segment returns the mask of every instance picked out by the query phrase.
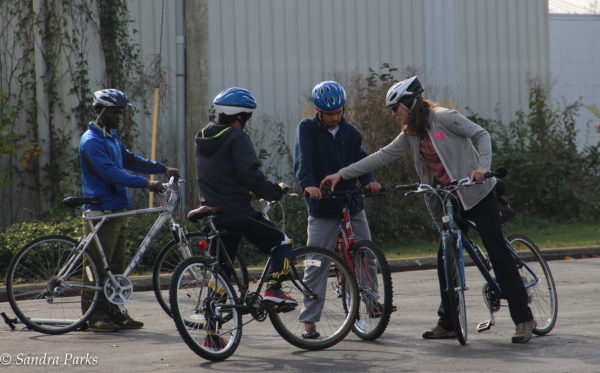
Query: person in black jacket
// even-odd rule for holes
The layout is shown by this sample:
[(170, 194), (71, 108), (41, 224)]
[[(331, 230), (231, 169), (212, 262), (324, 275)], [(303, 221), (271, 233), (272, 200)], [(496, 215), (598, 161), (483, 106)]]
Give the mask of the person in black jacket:
[(222, 237), (229, 254), (233, 258), (236, 254), (237, 248), (242, 235), (263, 251), (271, 255), (272, 263), (268, 285), (263, 297), (265, 301), (294, 308), (298, 303), (281, 290), (281, 280), (289, 273), (292, 242), (286, 235), (251, 206), (252, 192), (256, 197), (271, 201), (279, 200), (289, 187), (285, 183), (276, 184), (268, 181), (259, 168), (259, 161), (249, 136), (243, 130), (256, 106), (256, 101), (247, 89), (233, 87), (223, 91), (216, 96), (213, 103), (218, 119), (216, 123), (210, 123), (196, 135), (196, 159), (199, 190), (203, 204), (220, 207), (222, 212), (215, 219), (215, 223), (219, 229), (224, 229), (233, 234)]

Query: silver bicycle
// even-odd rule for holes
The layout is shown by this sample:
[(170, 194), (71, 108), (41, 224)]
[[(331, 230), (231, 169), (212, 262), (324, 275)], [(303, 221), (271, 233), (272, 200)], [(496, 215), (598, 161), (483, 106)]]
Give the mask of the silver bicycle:
[[(122, 312), (126, 312), (124, 305), (133, 295), (133, 285), (129, 277), (162, 227), (167, 226), (174, 239), (163, 247), (154, 263), (153, 274), (154, 291), (161, 306), (170, 316), (171, 312), (168, 300), (168, 289), (174, 269), (183, 259), (196, 255), (205, 255), (198, 243), (207, 237), (201, 232), (188, 233), (185, 227), (176, 222), (173, 217), (179, 198), (179, 186), (184, 181), (173, 178), (163, 185), (165, 192), (157, 194), (158, 203), (157, 207), (96, 215), (98, 212), (84, 211), (83, 216), (91, 231), (77, 241), (67, 236), (55, 235), (44, 236), (27, 243), (13, 258), (9, 267), (6, 282), (7, 293), (11, 307), (19, 319), (31, 329), (48, 334), (62, 334), (84, 326), (102, 294), (112, 303), (118, 306)], [(157, 218), (123, 273), (112, 273), (97, 233), (107, 220), (113, 218), (145, 215), (158, 214)], [(99, 204), (98, 200), (70, 196), (63, 201), (69, 207), (80, 207), (87, 204)], [(97, 263), (88, 251), (92, 240), (96, 243), (102, 263)], [(82, 312), (82, 300), (91, 305)], [(100, 268), (107, 268), (106, 277), (101, 274)]]

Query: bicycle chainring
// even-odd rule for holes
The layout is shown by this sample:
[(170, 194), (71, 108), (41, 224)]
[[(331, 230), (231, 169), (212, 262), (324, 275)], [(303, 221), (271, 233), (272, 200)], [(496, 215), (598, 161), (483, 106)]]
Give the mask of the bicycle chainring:
[(113, 284), (109, 278), (105, 281), (104, 288), (104, 294), (108, 301), (114, 304), (120, 305), (126, 303), (131, 297), (133, 293), (133, 286), (130, 280), (123, 275), (119, 274), (114, 276), (117, 283), (117, 287)]
[(267, 311), (265, 305), (264, 305), (262, 296), (253, 292), (249, 292), (246, 294), (245, 303), (250, 309), (250, 313), (252, 317), (256, 320), (260, 322), (266, 320), (267, 316)]
[(482, 294), (483, 292), (483, 297), (487, 307), (491, 312), (497, 312), (500, 308), (500, 298), (492, 288), (486, 283), (483, 287)]

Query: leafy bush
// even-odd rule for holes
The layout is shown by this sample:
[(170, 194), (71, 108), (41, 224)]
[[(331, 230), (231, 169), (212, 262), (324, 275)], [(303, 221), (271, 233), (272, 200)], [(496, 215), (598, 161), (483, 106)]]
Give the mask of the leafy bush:
[(596, 219), (600, 214), (600, 201), (597, 196), (597, 186), (600, 181), (600, 144), (586, 146), (583, 150), (578, 151), (576, 143), (575, 118), (582, 105), (579, 100), (571, 104), (557, 104), (553, 107), (549, 101), (549, 88), (545, 87), (538, 81), (531, 80), (529, 92), (529, 112), (516, 112), (514, 120), (507, 124), (482, 118), (474, 114), (469, 115), (470, 119), (488, 129), (492, 137), (494, 167), (504, 165), (509, 171), (509, 175), (506, 179), (508, 196), (516, 209), (527, 215), (549, 218), (559, 221), (565, 221), (575, 219)]
[(35, 239), (45, 235), (65, 235), (71, 237), (79, 237), (82, 233), (82, 226), (80, 218), (71, 216), (64, 216), (59, 219), (53, 219), (46, 221), (40, 221), (14, 224), (5, 231), (0, 233), (0, 280), (4, 282), (8, 267), (13, 256), (27, 243)]
[[(45, 235), (64, 235), (77, 240), (83, 233), (83, 223), (81, 217), (67, 215), (57, 219), (15, 224), (5, 231), (0, 233), (0, 279), (4, 282), (8, 267), (13, 256), (28, 242)], [(156, 219), (156, 215), (147, 215), (129, 219), (129, 233), (127, 243), (128, 258), (131, 259)], [(166, 225), (154, 238), (150, 246), (135, 269), (136, 274), (148, 273), (152, 271), (154, 261), (162, 248), (173, 239)], [(189, 232), (202, 230), (202, 226), (188, 222), (181, 223), (187, 227)]]

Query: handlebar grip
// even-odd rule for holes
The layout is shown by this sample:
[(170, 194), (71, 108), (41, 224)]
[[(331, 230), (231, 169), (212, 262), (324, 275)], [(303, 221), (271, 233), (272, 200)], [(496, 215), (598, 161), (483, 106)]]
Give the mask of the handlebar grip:
[(406, 191), (415, 190), (419, 188), (420, 184), (416, 183), (418, 184), (399, 185), (395, 186), (396, 190), (402, 191)]

